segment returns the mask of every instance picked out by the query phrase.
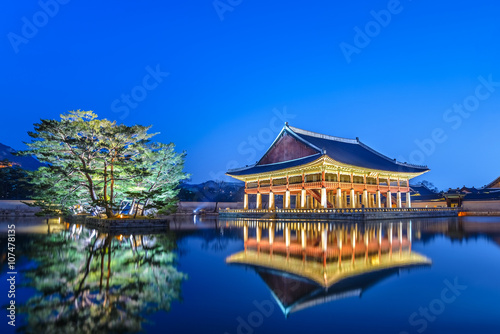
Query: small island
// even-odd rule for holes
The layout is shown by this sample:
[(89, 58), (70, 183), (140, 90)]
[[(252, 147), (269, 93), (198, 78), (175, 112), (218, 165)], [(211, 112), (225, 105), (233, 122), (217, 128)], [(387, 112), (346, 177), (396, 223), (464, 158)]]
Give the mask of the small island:
[(160, 225), (166, 221), (160, 217), (174, 212), (177, 206), (178, 183), (190, 176), (183, 171), (186, 152), (179, 153), (175, 152), (173, 143), (166, 144), (150, 140), (158, 133), (149, 133), (151, 126), (134, 125), (130, 126), (99, 118), (94, 112), (76, 110), (62, 115), (60, 120), (42, 119), (29, 134), (32, 139), (27, 150), (15, 153), (20, 156), (34, 156), (44, 165), (34, 171), (27, 172), (27, 178), (32, 188), (32, 200), (28, 205), (40, 208), (38, 215), (51, 216), (64, 216), (71, 220), (88, 223), (100, 227), (152, 227)]

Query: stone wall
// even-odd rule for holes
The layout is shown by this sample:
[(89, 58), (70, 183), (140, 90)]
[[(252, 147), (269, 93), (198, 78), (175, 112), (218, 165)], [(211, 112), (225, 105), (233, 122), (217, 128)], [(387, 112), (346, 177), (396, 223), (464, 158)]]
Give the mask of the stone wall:
[(447, 207), (447, 203), (444, 201), (437, 202), (427, 201), (417, 201), (413, 200), (412, 203), (411, 202), (413, 208), (428, 208), (443, 207)]
[(464, 201), (463, 204), (463, 208), (468, 211), (485, 212), (489, 212), (493, 211), (500, 212), (500, 201), (498, 200), (490, 200), (488, 201)]

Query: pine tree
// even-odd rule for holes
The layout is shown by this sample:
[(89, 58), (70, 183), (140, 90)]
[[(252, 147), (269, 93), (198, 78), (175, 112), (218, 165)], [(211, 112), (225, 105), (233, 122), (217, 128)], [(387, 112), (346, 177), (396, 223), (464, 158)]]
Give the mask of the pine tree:
[(28, 132), (33, 141), (27, 144), (30, 149), (17, 153), (23, 155), (33, 155), (48, 166), (30, 174), (35, 192), (35, 205), (42, 207), (42, 213), (66, 213), (77, 206), (83, 208), (88, 212), (104, 212), (110, 218), (115, 216), (123, 202), (131, 201), (137, 203), (143, 202), (144, 208), (159, 208), (175, 204), (175, 188), (180, 180), (186, 177), (183, 170), (185, 152), (179, 155), (174, 152), (172, 143), (168, 145), (150, 142), (150, 138), (157, 134), (148, 132), (151, 127), (138, 125), (128, 126), (104, 119), (99, 120), (93, 111), (83, 111), (77, 110), (61, 116), (61, 120), (43, 120), (35, 124), (35, 132)]

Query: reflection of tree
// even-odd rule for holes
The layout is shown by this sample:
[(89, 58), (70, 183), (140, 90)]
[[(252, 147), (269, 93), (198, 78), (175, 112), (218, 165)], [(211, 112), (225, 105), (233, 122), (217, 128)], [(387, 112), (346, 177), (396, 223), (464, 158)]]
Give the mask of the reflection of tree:
[(78, 235), (65, 233), (49, 236), (33, 245), (32, 256), (38, 263), (37, 268), (30, 271), (26, 275), (30, 280), (29, 285), (40, 291), (20, 309), (28, 315), (25, 332), (76, 333), (136, 332), (141, 330), (145, 314), (161, 310), (169, 311), (172, 300), (180, 299), (180, 284), (187, 276), (178, 272), (174, 265), (175, 255), (172, 251), (175, 243), (169, 235), (137, 235), (115, 237), (84, 230)]

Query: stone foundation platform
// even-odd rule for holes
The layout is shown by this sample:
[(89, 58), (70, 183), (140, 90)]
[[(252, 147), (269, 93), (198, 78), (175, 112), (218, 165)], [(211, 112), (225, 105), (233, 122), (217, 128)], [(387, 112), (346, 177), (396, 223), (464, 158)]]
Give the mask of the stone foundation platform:
[(455, 208), (386, 208), (376, 209), (372, 208), (366, 209), (356, 208), (352, 209), (308, 209), (304, 210), (296, 209), (277, 209), (272, 211), (266, 210), (220, 210), (218, 215), (222, 218), (246, 218), (269, 219), (309, 219), (355, 221), (385, 220), (394, 219), (423, 218), (454, 217), (458, 217), (460, 211)]

